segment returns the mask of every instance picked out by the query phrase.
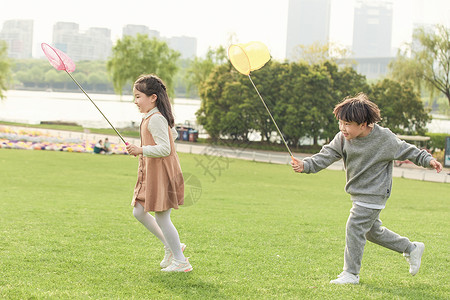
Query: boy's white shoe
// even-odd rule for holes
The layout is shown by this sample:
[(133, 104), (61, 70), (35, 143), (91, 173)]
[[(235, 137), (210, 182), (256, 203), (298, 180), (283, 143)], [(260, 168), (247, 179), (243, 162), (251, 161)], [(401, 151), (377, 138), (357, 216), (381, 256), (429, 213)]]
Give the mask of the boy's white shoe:
[(167, 267), (161, 270), (161, 271), (166, 272), (189, 272), (193, 270), (193, 268), (189, 262), (187, 257), (185, 261), (181, 261), (176, 259), (173, 259), (171, 264)]
[(339, 274), (337, 279), (333, 280), (330, 281), (331, 284), (359, 284), (359, 275), (355, 275), (351, 273), (344, 271), (340, 274)]
[(410, 268), (409, 271), (412, 276), (416, 275), (419, 271), (421, 263), (421, 258), (423, 254), (425, 246), (424, 243), (418, 242), (414, 242), (412, 243), (416, 246), (414, 250), (409, 253), (403, 253), (403, 255), (408, 263), (410, 264)]
[[(162, 260), (160, 264), (161, 268), (165, 268), (169, 266), (172, 262), (173, 258), (173, 254), (169, 247), (164, 247), (165, 251), (165, 256), (163, 260)], [(184, 243), (180, 243), (182, 252), (184, 252), (186, 246)]]

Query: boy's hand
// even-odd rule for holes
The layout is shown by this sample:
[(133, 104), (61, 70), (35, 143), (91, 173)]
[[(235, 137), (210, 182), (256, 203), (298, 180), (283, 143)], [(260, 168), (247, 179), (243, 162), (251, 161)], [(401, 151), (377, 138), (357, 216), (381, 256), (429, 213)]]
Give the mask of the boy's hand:
[(292, 157), (292, 161), (290, 163), (294, 171), (297, 172), (301, 173), (304, 169), (304, 165), (302, 161), (294, 157)]
[(133, 144), (128, 144), (126, 147), (127, 150), (130, 155), (132, 155), (136, 156), (143, 153), (142, 147), (139, 147)]
[(438, 174), (442, 169), (442, 167), (441, 162), (440, 164), (437, 160), (433, 159), (430, 162), (430, 166), (436, 170)]

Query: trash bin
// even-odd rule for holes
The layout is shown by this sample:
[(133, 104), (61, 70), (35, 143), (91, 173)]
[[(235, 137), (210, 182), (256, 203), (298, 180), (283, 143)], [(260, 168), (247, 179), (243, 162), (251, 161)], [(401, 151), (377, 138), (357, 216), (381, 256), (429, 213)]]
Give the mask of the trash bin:
[(188, 129), (184, 127), (176, 127), (177, 133), (178, 133), (177, 140), (184, 141), (182, 140), (186, 140), (185, 137), (186, 134), (188, 134), (187, 131)]
[(189, 142), (197, 142), (198, 136), (198, 131), (196, 130), (189, 130)]
[(183, 136), (183, 133), (184, 129), (177, 127), (176, 129), (177, 131), (177, 135), (178, 133), (176, 140), (182, 140)]
[(185, 141), (189, 141), (189, 131), (187, 130), (183, 130), (182, 135), (182, 140)]

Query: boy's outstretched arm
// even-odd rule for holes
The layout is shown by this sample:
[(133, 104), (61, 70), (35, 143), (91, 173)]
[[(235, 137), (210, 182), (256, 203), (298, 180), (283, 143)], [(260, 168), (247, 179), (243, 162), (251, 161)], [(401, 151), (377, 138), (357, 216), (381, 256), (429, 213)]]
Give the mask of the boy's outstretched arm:
[(297, 172), (301, 173), (304, 169), (304, 163), (300, 160), (294, 157), (292, 157), (292, 161), (290, 163), (294, 171)]
[(435, 169), (438, 173), (442, 170), (442, 166), (441, 163), (434, 159), (433, 158), (430, 162), (430, 166)]

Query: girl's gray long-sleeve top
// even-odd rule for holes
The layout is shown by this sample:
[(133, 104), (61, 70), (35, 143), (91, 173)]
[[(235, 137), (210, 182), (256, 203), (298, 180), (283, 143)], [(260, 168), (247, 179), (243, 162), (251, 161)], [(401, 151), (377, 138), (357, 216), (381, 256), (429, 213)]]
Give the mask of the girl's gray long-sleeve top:
[(315, 173), (327, 167), (342, 158), (344, 162), (344, 167), (346, 171), (346, 180), (345, 191), (351, 195), (351, 200), (358, 205), (374, 209), (383, 209), (391, 193), (393, 166), (393, 160), (404, 160), (408, 159), (417, 165), (425, 167), (429, 166), (432, 156), (425, 150), (420, 150), (415, 146), (401, 140), (393, 133), (388, 129), (375, 124), (372, 130), (367, 136), (350, 140), (346, 140), (341, 132), (337, 133), (333, 140), (328, 144), (322, 147), (320, 152), (312, 156), (303, 159), (304, 167), (303, 173)]

